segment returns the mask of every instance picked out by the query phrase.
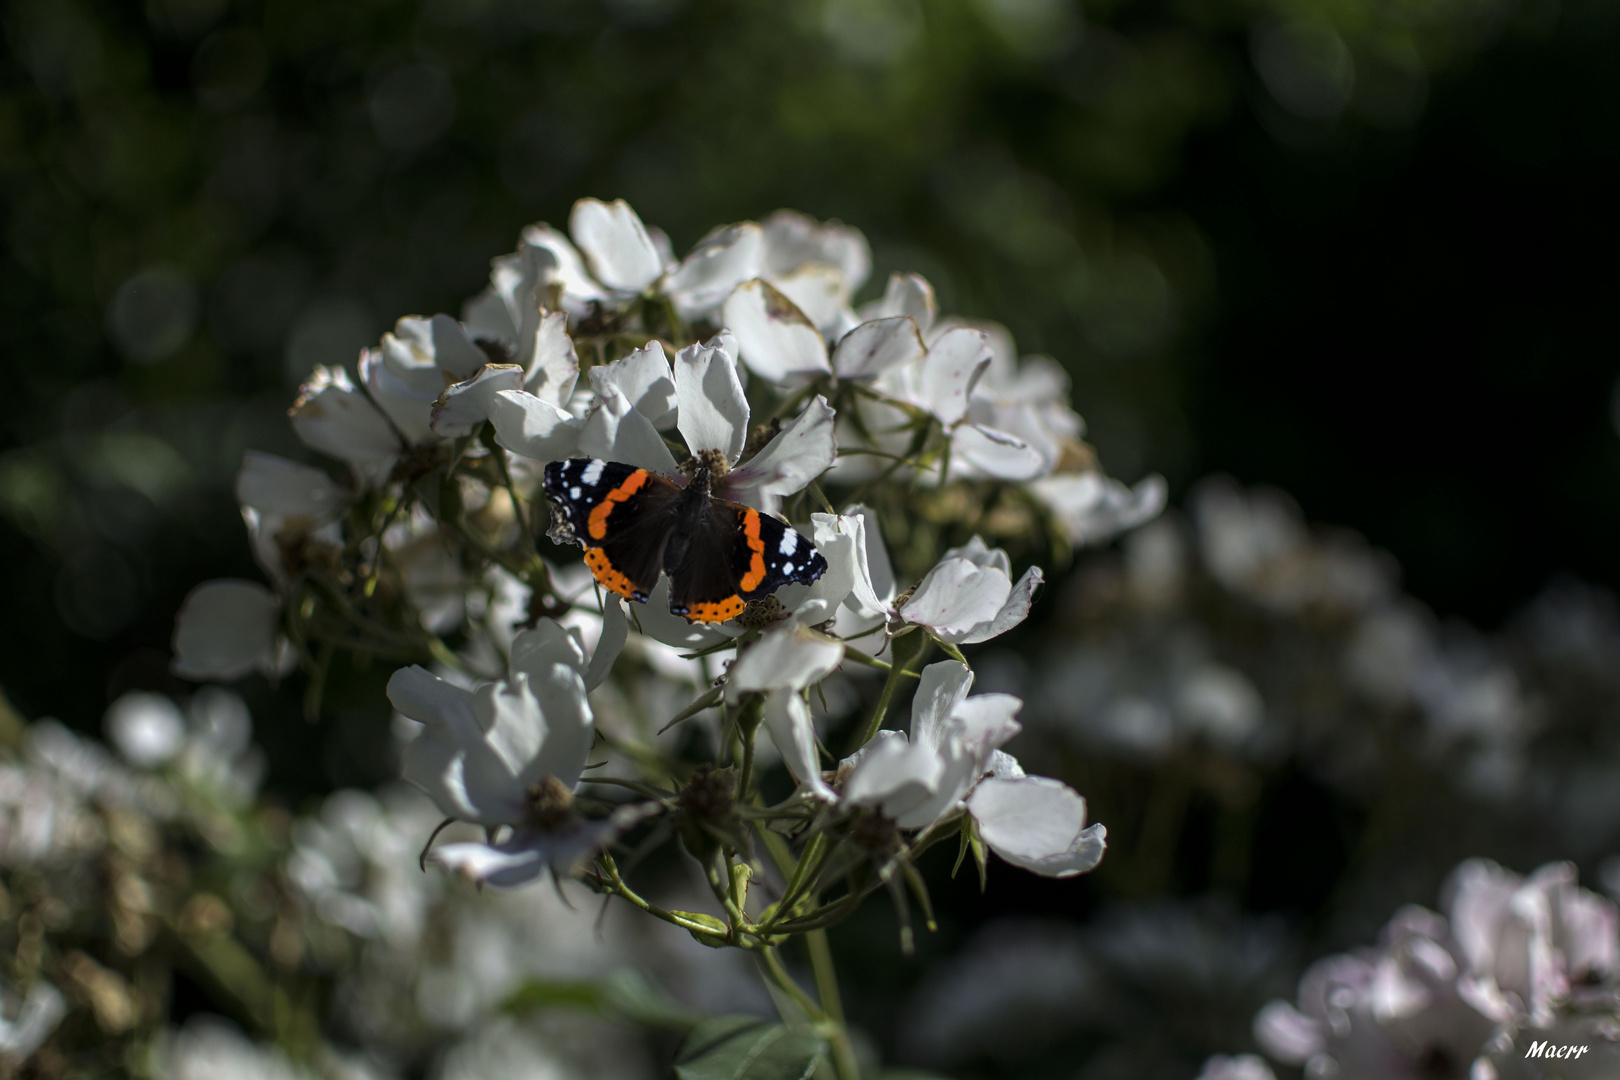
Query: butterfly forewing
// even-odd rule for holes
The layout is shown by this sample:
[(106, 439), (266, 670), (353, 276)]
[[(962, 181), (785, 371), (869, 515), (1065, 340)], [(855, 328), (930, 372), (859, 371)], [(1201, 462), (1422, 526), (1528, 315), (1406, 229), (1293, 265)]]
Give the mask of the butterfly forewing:
[(656, 584), (680, 489), (674, 483), (645, 469), (598, 459), (572, 459), (548, 464), (545, 473), (545, 493), (564, 513), (575, 539), (585, 547), (585, 562), (603, 588), (643, 603)]

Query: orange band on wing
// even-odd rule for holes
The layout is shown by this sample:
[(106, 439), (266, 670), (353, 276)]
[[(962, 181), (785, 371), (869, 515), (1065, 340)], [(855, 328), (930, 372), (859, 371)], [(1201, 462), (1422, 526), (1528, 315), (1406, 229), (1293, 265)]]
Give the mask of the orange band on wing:
[(759, 588), (763, 582), (766, 574), (766, 566), (764, 558), (764, 546), (761, 536), (760, 514), (757, 510), (749, 509), (743, 513), (743, 532), (751, 554), (749, 569), (742, 577), (739, 584), (743, 592), (751, 592)]
[(746, 606), (740, 596), (734, 595), (720, 601), (695, 604), (685, 616), (690, 622), (721, 622), (734, 618), (742, 612)]
[(599, 540), (605, 538), (607, 521), (615, 505), (626, 501), (646, 484), (649, 475), (646, 469), (638, 469), (625, 478), (623, 482), (608, 493), (604, 500), (590, 511), (588, 519), (588, 532), (591, 538)]
[(636, 587), (628, 577), (613, 567), (605, 551), (601, 548), (586, 548), (584, 561), (596, 580), (606, 589), (630, 599), (635, 600)]

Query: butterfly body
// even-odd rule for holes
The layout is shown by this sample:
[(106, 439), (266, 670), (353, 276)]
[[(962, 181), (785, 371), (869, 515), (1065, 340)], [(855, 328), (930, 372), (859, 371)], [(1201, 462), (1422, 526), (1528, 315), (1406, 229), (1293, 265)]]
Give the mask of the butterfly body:
[(694, 622), (720, 622), (740, 615), (748, 602), (765, 596), (790, 583), (810, 584), (826, 570), (826, 562), (810, 541), (778, 519), (747, 506), (714, 497), (712, 469), (700, 464), (684, 488), (666, 477), (625, 463), (576, 458), (549, 463), (545, 471), (544, 489), (575, 540), (584, 546), (586, 564), (602, 587), (637, 602), (647, 602), (661, 571), (671, 578), (670, 611)]

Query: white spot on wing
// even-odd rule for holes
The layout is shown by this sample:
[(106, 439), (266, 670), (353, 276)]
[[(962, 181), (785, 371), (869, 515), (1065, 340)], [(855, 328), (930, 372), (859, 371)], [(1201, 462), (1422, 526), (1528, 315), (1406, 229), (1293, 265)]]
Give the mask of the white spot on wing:
[(570, 488), (570, 497), (577, 500), (581, 497), (582, 491), (581, 487), (576, 485)]
[(797, 541), (798, 537), (796, 532), (790, 529), (785, 531), (779, 546), (779, 553), (786, 556), (791, 556), (796, 549)]
[(588, 486), (594, 486), (600, 481), (606, 462), (601, 459), (593, 460), (585, 468), (581, 477), (582, 483)]

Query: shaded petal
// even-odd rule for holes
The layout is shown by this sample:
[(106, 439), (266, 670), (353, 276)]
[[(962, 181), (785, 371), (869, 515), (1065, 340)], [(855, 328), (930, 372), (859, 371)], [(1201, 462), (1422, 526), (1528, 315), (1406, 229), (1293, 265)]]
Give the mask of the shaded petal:
[(947, 660), (928, 665), (922, 670), (912, 704), (911, 742), (938, 749), (946, 733), (948, 719), (966, 697), (974, 680), (974, 675), (965, 664), (952, 660)]
[(730, 333), (723, 332), (704, 344), (687, 346), (677, 354), (674, 365), (674, 379), (679, 411), (678, 428), (689, 449), (694, 455), (711, 450), (721, 451), (728, 462), (735, 462), (746, 444), (748, 433), (749, 409), (736, 365), (736, 340)]
[(433, 405), (431, 416), (431, 428), (434, 433), (445, 438), (461, 438), (471, 434), (474, 428), (489, 418), (495, 397), (501, 391), (517, 391), (523, 387), (523, 369), (517, 365), (488, 364), (471, 378), (445, 388)]
[(756, 279), (737, 287), (724, 303), (723, 318), (726, 326), (736, 335), (742, 359), (753, 372), (770, 382), (783, 383), (795, 377), (830, 372), (825, 341), (820, 330), (788, 297), (763, 279)]
[(951, 330), (936, 340), (913, 372), (912, 393), (917, 402), (948, 426), (956, 424), (966, 416), (974, 385), (990, 362), (991, 350), (988, 335), (975, 329), (959, 328)]
[(988, 640), (1008, 631), (1026, 619), (1032, 605), (1035, 590), (1043, 583), (1043, 575), (1039, 567), (1031, 567), (1012, 589), (1006, 601), (988, 623), (974, 628), (959, 640), (959, 644), (975, 644)]
[(373, 482), (385, 478), (401, 448), (401, 440), (387, 419), (353, 384), (343, 368), (329, 368), (317, 365), (288, 414), (296, 435), (310, 448), (349, 463), (360, 475)]
[(577, 381), (579, 366), (573, 342), (567, 333), (567, 316), (561, 312), (551, 312), (535, 320), (535, 328), (532, 338), (520, 344), (514, 359), (521, 364), (527, 363), (523, 388), (532, 394), (561, 408), (566, 407)]
[(433, 437), (430, 425), (432, 404), (444, 386), (444, 380), (435, 367), (413, 381), (405, 378), (385, 364), (381, 350), (367, 348), (359, 359), (359, 373), (366, 394), (408, 442), (419, 443)]
[(676, 387), (671, 367), (661, 345), (655, 340), (607, 365), (591, 368), (588, 373), (593, 390), (600, 396), (615, 388), (624, 395), (636, 409), (653, 422), (656, 428), (665, 429), (674, 424), (677, 402)]
[(507, 888), (519, 887), (538, 879), (549, 866), (544, 849), (529, 833), (520, 838), (515, 837), (497, 846), (474, 841), (446, 844), (434, 848), (429, 854), (429, 860), (472, 881)]
[(841, 379), (871, 379), (918, 361), (926, 352), (914, 319), (905, 314), (866, 322), (854, 328), (839, 341), (831, 360), (832, 368)]
[(642, 221), (622, 198), (607, 204), (590, 197), (575, 203), (570, 216), (569, 231), (585, 257), (595, 279), (609, 288), (640, 293), (663, 274), (662, 260)]
[(402, 776), (425, 792), (447, 816), (488, 825), (509, 823), (520, 818), (523, 806), (523, 787), (486, 740), (474, 710), (474, 695), (447, 683), (418, 666), (395, 672), (388, 685), (388, 699), (402, 714), (423, 724), (425, 730), (405, 746)]
[(522, 457), (541, 462), (563, 460), (578, 454), (583, 422), (549, 402), (523, 391), (499, 391), (489, 403), (489, 418), (496, 431), (496, 443)]
[(276, 674), (277, 664), (280, 604), (275, 594), (261, 584), (244, 580), (224, 579), (201, 583), (189, 592), (177, 613), (173, 641), (174, 658), (172, 669), (177, 675), (194, 680), (233, 680), (253, 672)]
[(731, 472), (726, 479), (726, 489), (749, 504), (774, 510), (779, 499), (800, 491), (829, 468), (836, 457), (835, 412), (822, 396), (816, 395), (802, 413), (791, 421), (762, 449), (751, 459)]
[(532, 679), (537, 678), (555, 664), (562, 664), (582, 673), (587, 665), (579, 628), (565, 627), (551, 618), (538, 619), (534, 628), (522, 631), (513, 640), (510, 651), (509, 670), (511, 675), (525, 674)]
[(247, 451), (236, 484), (236, 495), (238, 502), (264, 513), (289, 518), (303, 518), (318, 522), (330, 520), (342, 514), (349, 502), (349, 493), (321, 470), (276, 456), (255, 451)]
[(807, 703), (799, 693), (791, 691), (774, 691), (767, 700), (764, 719), (770, 737), (782, 756), (784, 764), (801, 787), (824, 801), (835, 801), (836, 795), (823, 779), (814, 728)]
[(616, 388), (608, 387), (607, 392), (598, 398), (580, 433), (577, 451), (579, 455), (638, 466), (663, 474), (673, 474), (676, 470), (676, 464), (672, 454), (649, 419), (634, 408), (628, 398)]
[(1106, 831), (1100, 824), (1085, 828), (1085, 801), (1080, 795), (1059, 781), (1043, 777), (1027, 777), (1017, 780), (987, 779), (980, 783), (966, 803), (986, 844), (1006, 861), (1044, 876), (1064, 878), (1093, 869), (1104, 854)]
[(1289, 1003), (1281, 1000), (1271, 1000), (1255, 1016), (1252, 1027), (1255, 1040), (1266, 1053), (1283, 1064), (1302, 1065), (1313, 1056), (1326, 1048), (1326, 1034), (1323, 1023), (1306, 1016)]
[(403, 379), (415, 390), (436, 394), (445, 384), (445, 374), (454, 382), (468, 378), (491, 358), (470, 340), (463, 325), (450, 315), (439, 314), (428, 318), (410, 316), (398, 319), (392, 332), (383, 334), (380, 351), (384, 362), (391, 372)]
[(570, 666), (556, 663), (532, 680), (529, 688), (543, 707), (544, 732), (536, 754), (518, 777), (526, 785), (553, 775), (570, 789), (578, 783), (594, 740), (594, 718), (588, 702), (585, 683), (579, 671)]
[(730, 668), (726, 691), (728, 700), (735, 700), (744, 692), (805, 688), (830, 674), (842, 660), (844, 647), (842, 642), (794, 622), (766, 632), (755, 644), (745, 650)]
[(951, 472), (953, 477), (987, 477), (1011, 481), (1026, 481), (1040, 476), (1050, 468), (1049, 458), (1028, 442), (1008, 432), (972, 423), (964, 423), (955, 429), (952, 436)]
[(899, 614), (905, 621), (928, 628), (937, 636), (949, 642), (960, 641), (977, 628), (995, 618), (1011, 594), (1012, 586), (1006, 574), (995, 568), (981, 568), (965, 558), (954, 557), (943, 560), (930, 570)]
[(614, 593), (604, 593), (604, 600), (602, 629), (584, 676), (586, 690), (594, 690), (606, 680), (628, 639), (629, 625), (624, 606), (624, 598)]
[(670, 296), (682, 318), (693, 319), (707, 316), (718, 308), (737, 285), (759, 275), (764, 236), (760, 226), (751, 222), (718, 228), (695, 246), (676, 270), (665, 278), (661, 289)]
[(1167, 501), (1167, 486), (1163, 477), (1155, 474), (1143, 479), (1133, 488), (1095, 472), (1049, 476), (1030, 482), (1027, 489), (1051, 510), (1054, 521), (1070, 543), (1079, 545), (1103, 542), (1122, 532), (1149, 521), (1162, 511)]
[(965, 544), (956, 548), (949, 549), (943, 554), (942, 559), (963, 558), (982, 568), (994, 568), (999, 570), (1010, 578), (1011, 563), (1008, 554), (1002, 549), (989, 547), (977, 533)]

